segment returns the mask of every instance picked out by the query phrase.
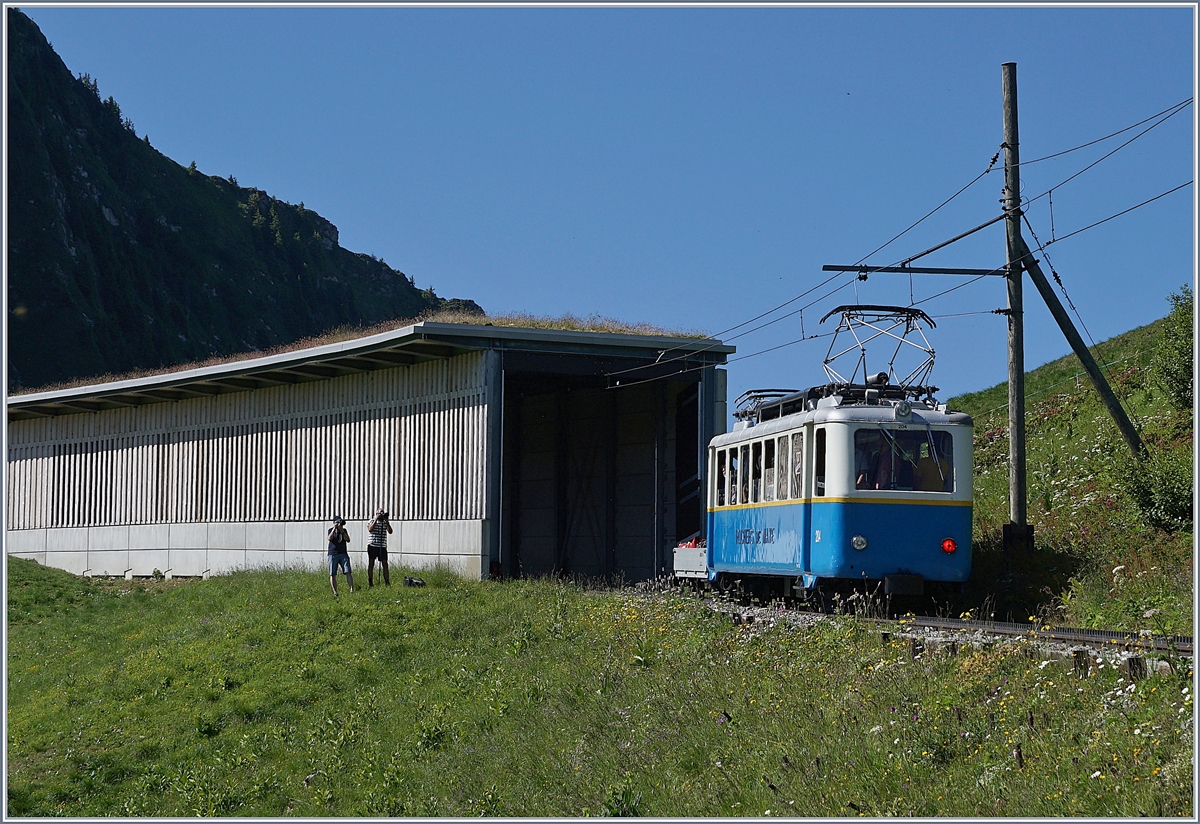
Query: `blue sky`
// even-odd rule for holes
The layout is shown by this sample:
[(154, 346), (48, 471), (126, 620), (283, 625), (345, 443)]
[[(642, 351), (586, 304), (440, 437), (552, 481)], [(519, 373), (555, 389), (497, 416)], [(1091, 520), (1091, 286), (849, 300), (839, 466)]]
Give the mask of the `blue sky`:
[[(1001, 63), (1017, 62), (1022, 162), (1102, 138), (1192, 97), (1196, 83), (1192, 8), (405, 8), (66, 8), (23, 5), (73, 73), (90, 73), (155, 147), (173, 159), (315, 210), (338, 226), (343, 247), (375, 255), (446, 297), (471, 297), (491, 313), (596, 314), (671, 328), (721, 332), (800, 295), (826, 279), (822, 264), (855, 264), (982, 173), (1002, 141)], [(1190, 187), (1047, 248), (1088, 333), (1098, 341), (1165, 315), (1168, 294), (1194, 278), (1195, 186)], [(1005, 306), (1004, 281), (993, 277), (924, 302), (963, 279), (895, 275), (878, 274), (858, 284), (848, 275), (783, 310), (796, 309), (843, 283), (852, 284), (803, 311), (804, 334), (830, 330), (816, 321), (837, 303), (918, 303), (939, 321), (929, 339), (939, 354), (933, 377), (943, 398), (1005, 380), (1005, 321), (986, 311)], [(1052, 194), (1056, 238), (1193, 180), (1196, 110), (1191, 105)], [(868, 262), (887, 266), (998, 215), (1003, 171), (996, 169)], [(730, 364), (730, 399), (752, 387), (802, 387), (821, 382), (828, 339), (819, 337)], [(1022, 169), (1023, 195), (1039, 196), (1136, 134), (1141, 129)], [(918, 265), (990, 268), (1004, 264), (1004, 230), (999, 224), (920, 261)], [(1026, 356), (1029, 369), (1067, 353), (1069, 347), (1026, 279)], [(795, 315), (732, 341), (742, 358), (801, 338), (801, 318)], [(1043, 243), (1051, 238), (1050, 196), (1029, 204), (1028, 216)]]

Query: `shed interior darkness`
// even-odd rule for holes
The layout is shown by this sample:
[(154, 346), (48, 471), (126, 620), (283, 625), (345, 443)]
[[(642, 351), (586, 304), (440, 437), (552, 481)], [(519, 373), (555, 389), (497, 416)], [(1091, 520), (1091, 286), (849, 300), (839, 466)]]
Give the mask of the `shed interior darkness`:
[(611, 389), (604, 377), (550, 375), (504, 371), (504, 455), (501, 524), (501, 561), (505, 576), (557, 574), (633, 582), (664, 574), (671, 561), (668, 547), (701, 531), (703, 463), (699, 446), (699, 372)]

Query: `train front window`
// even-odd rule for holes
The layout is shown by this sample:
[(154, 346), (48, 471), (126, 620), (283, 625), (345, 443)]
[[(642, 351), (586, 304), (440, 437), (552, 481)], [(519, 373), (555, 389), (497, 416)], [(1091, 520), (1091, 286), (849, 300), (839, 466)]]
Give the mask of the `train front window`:
[(855, 488), (861, 490), (952, 492), (954, 488), (953, 469), (953, 443), (951, 432), (924, 430), (895, 430), (879, 427), (858, 429), (855, 434), (855, 453), (854, 458)]

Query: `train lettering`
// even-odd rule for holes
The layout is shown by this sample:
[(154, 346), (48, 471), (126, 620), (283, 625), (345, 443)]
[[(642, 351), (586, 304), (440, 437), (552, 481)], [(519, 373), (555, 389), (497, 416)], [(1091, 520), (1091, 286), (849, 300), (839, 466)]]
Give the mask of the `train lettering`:
[(737, 544), (746, 545), (767, 544), (774, 543), (776, 531), (773, 527), (761, 530), (745, 529), (736, 530), (735, 535), (735, 540)]

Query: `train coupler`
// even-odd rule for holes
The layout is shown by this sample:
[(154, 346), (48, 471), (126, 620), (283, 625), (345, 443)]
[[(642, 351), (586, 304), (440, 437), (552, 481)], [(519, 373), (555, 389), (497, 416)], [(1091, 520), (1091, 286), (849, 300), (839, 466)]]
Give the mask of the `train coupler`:
[(924, 595), (924, 579), (922, 575), (908, 574), (892, 574), (883, 576), (884, 594), (889, 595)]

